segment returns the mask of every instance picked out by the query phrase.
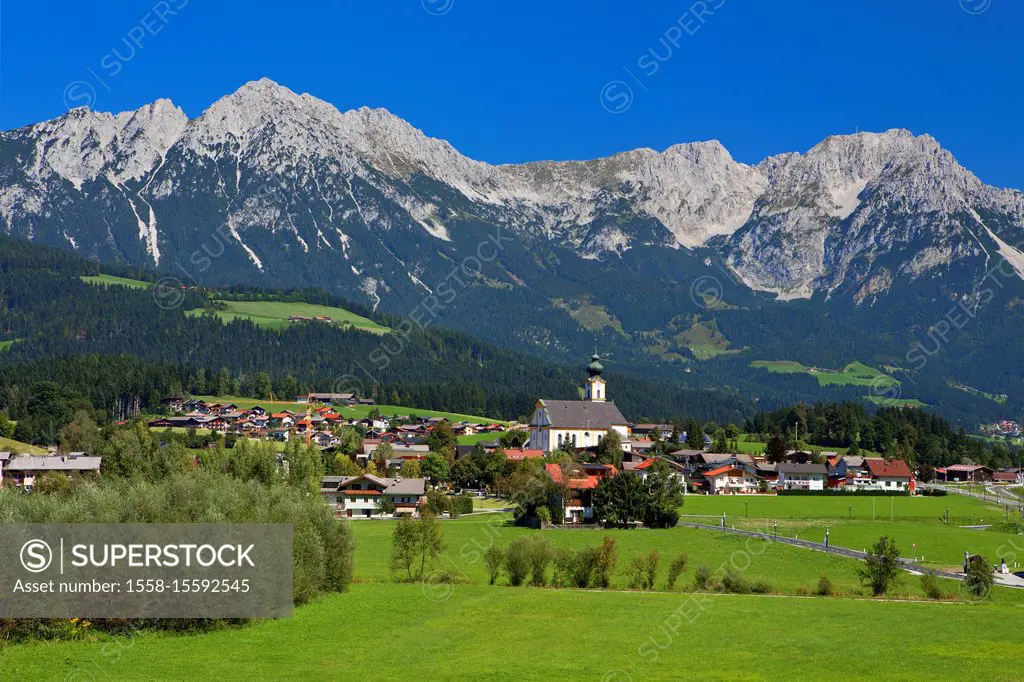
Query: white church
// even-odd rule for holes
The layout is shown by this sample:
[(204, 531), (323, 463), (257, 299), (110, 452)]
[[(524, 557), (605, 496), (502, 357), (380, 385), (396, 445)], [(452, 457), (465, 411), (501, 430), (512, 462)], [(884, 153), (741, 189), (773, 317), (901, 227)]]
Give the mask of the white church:
[(613, 429), (618, 432), (624, 442), (624, 450), (629, 448), (627, 442), (630, 437), (630, 426), (614, 403), (606, 399), (606, 382), (601, 375), (603, 371), (599, 356), (595, 354), (587, 367), (588, 377), (584, 386), (584, 399), (575, 401), (539, 399), (529, 425), (529, 448), (550, 453), (563, 447), (586, 448), (597, 446), (608, 432)]

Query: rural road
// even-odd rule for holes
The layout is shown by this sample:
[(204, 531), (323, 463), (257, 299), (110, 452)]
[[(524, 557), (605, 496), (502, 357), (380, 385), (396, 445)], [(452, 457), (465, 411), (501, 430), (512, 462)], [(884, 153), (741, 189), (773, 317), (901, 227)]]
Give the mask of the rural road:
[[(771, 540), (810, 550), (824, 552), (854, 559), (863, 560), (866, 556), (866, 552), (831, 545), (826, 549), (824, 544), (798, 539), (772, 535), (772, 534), (699, 523), (680, 521), (676, 526), (681, 526), (722, 532), (731, 533), (753, 538)], [(942, 571), (916, 564), (909, 560), (901, 558), (900, 562), (903, 569), (913, 573), (932, 573), (937, 576), (962, 581), (965, 574)], [(995, 582), (1003, 586), (1024, 589), (1024, 578), (1012, 574), (1008, 575), (994, 574)]]

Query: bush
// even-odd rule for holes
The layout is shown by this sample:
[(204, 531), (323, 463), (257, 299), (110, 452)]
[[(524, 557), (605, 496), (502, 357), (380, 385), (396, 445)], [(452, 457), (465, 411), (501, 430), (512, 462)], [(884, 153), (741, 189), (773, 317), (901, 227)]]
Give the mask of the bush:
[(809, 596), (811, 593), (809, 589), (805, 586), (801, 586), (796, 589), (795, 594), (799, 596)]
[(974, 555), (969, 558), (967, 571), (963, 583), (963, 589), (969, 595), (975, 598), (983, 598), (987, 597), (993, 585), (994, 580), (992, 567), (984, 557), (979, 555)]
[(934, 496), (939, 497), (948, 495), (948, 490), (942, 489), (925, 488), (920, 492), (924, 496)]
[(494, 585), (503, 565), (505, 561), (505, 555), (502, 549), (494, 545), (488, 548), (484, 554), (484, 562), (488, 572), (489, 580), (489, 584)]
[(681, 553), (670, 563), (666, 586), (667, 590), (673, 590), (678, 577), (685, 571), (688, 563), (688, 555), (685, 553)]
[(707, 564), (702, 564), (696, 568), (694, 579), (694, 587), (698, 590), (707, 591), (711, 589), (713, 585), (713, 576), (711, 568)]
[(546, 506), (542, 506), (537, 508), (537, 517), (539, 522), (542, 526), (551, 524), (552, 517), (550, 509)]
[(832, 596), (834, 593), (834, 589), (830, 579), (826, 576), (822, 575), (819, 580), (815, 592), (816, 595), (821, 596)]
[(618, 559), (618, 554), (616, 542), (612, 537), (605, 536), (600, 547), (598, 548), (595, 559), (592, 577), (592, 586), (604, 589), (608, 588)]
[(505, 568), (511, 586), (520, 586), (526, 579), (530, 572), (531, 564), (531, 550), (530, 539), (526, 537), (520, 537), (513, 541), (508, 547), (505, 554)]
[[(0, 523), (293, 523), (293, 600), (295, 604), (305, 603), (324, 593), (345, 591), (351, 581), (353, 542), (348, 523), (336, 521), (321, 499), (285, 485), (264, 485), (252, 480), (244, 481), (214, 471), (195, 470), (171, 475), (157, 482), (134, 479), (104, 478), (97, 481), (81, 481), (69, 493), (58, 495), (26, 495), (14, 489), (0, 488)], [(94, 619), (91, 627), (108, 633), (143, 627), (164, 630), (195, 631), (222, 627), (230, 621), (202, 619), (173, 619), (138, 621), (122, 619)], [(11, 621), (0, 619), (0, 641), (59, 636), (68, 629), (57, 621), (22, 619)]]
[(772, 584), (763, 579), (760, 579), (752, 583), (750, 588), (752, 593), (759, 594), (769, 594), (774, 592), (774, 588)]
[(470, 514), (474, 511), (472, 495), (462, 494), (461, 495), (449, 497), (448, 502), (448, 507), (450, 515), (454, 517), (464, 514)]
[(642, 555), (634, 555), (631, 560), (627, 569), (628, 583), (630, 589), (643, 589), (646, 564), (646, 558)]
[(644, 570), (643, 588), (649, 590), (654, 588), (656, 581), (657, 572), (660, 559), (660, 555), (657, 550), (651, 550), (646, 559)]
[(530, 561), (531, 581), (532, 585), (543, 586), (547, 584), (546, 574), (547, 568), (554, 556), (554, 549), (550, 540), (539, 538), (531, 538), (530, 553)]
[(726, 572), (722, 579), (722, 587), (727, 592), (739, 594), (746, 594), (751, 592), (750, 585), (740, 572), (733, 568), (729, 568)]
[(862, 582), (865, 586), (870, 587), (874, 596), (878, 596), (884, 594), (897, 583), (901, 575), (901, 570), (899, 562), (899, 551), (891, 539), (887, 536), (882, 536), (869, 552), (858, 572)]
[(939, 586), (938, 581), (934, 574), (928, 573), (921, 574), (921, 585), (922, 591), (927, 598), (936, 600), (941, 599), (943, 595)]
[(652, 550), (646, 555), (634, 555), (630, 563), (627, 574), (629, 581), (629, 587), (632, 589), (641, 589), (648, 590), (654, 588), (660, 556), (657, 550)]

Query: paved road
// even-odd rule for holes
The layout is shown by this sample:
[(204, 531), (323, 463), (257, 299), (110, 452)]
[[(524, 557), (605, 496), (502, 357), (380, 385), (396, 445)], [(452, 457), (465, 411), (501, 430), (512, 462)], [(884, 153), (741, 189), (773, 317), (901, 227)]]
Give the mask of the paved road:
[[(681, 521), (676, 525), (688, 527), (736, 534), (748, 537), (771, 540), (815, 551), (826, 551), (824, 544), (810, 541), (773, 535), (756, 531), (752, 531), (699, 523)], [(964, 574), (938, 570), (917, 564), (908, 559), (901, 558), (900, 562), (903, 568), (909, 572), (916, 573), (932, 573), (936, 576), (963, 581)], [(827, 553), (862, 560), (866, 557), (866, 552), (830, 545), (827, 549)], [(994, 577), (997, 583), (1005, 586), (1024, 589), (1024, 578), (1014, 575), (1004, 575), (996, 574)]]

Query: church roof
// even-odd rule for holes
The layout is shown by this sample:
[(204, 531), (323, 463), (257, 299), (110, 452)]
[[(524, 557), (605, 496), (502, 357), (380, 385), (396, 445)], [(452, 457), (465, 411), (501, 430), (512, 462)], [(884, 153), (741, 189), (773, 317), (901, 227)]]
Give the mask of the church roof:
[(541, 400), (540, 404), (546, 410), (551, 426), (555, 428), (578, 428), (598, 430), (607, 430), (613, 425), (628, 425), (627, 421), (615, 404), (611, 402), (571, 401), (566, 400)]

